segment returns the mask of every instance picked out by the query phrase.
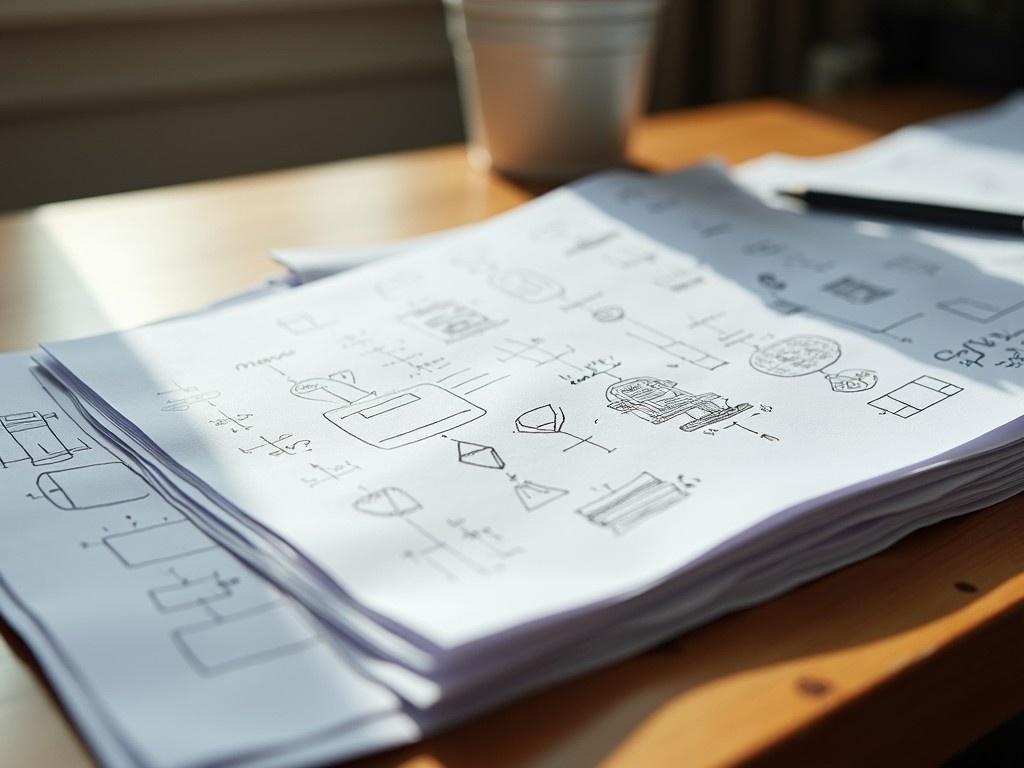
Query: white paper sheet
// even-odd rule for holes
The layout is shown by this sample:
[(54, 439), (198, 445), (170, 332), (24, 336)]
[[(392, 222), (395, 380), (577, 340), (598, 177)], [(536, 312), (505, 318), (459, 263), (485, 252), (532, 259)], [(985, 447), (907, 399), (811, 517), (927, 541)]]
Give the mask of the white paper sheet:
[(400, 711), (398, 699), (386, 689), (356, 674), (334, 646), (335, 640), (295, 602), (247, 568), (195, 526), (153, 486), (111, 453), (93, 431), (58, 405), (33, 376), (28, 354), (0, 355), (0, 576), (4, 614), (32, 645), (58, 691), (82, 725), (88, 741), (107, 764), (159, 766), (209, 765), (230, 759), (240, 765), (294, 764), (302, 755), (350, 756), (415, 738), (416, 728)]
[[(718, 170), (703, 167), (667, 179), (612, 173), (545, 197), (438, 247), (211, 316), (47, 347), (49, 352), (185, 469), (297, 547), (362, 606), (448, 651), (562, 612), (592, 607), (659, 582), (706, 552), (794, 505), (936, 455), (1004, 424), (1020, 414), (1020, 340), (1024, 338), (1024, 287), (992, 278), (951, 255), (917, 243), (872, 241), (766, 208), (734, 187)], [(982, 332), (992, 342), (983, 364), (967, 367), (939, 354)], [(926, 277), (898, 268), (907, 258), (941, 262), (942, 270)]]

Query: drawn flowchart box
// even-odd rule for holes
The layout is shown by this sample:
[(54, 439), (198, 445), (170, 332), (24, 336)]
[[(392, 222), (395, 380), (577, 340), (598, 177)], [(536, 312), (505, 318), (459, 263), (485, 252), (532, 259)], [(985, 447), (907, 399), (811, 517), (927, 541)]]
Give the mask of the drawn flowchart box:
[(173, 638), (186, 659), (201, 675), (210, 676), (220, 674), (306, 649), (319, 642), (319, 636), (307, 621), (287, 603), (278, 601), (241, 613), (226, 616), (175, 630)]
[(903, 418), (908, 418), (962, 391), (961, 387), (931, 376), (924, 375), (868, 403), (884, 412), (893, 414)]
[(106, 545), (126, 567), (132, 568), (141, 567), (218, 548), (215, 543), (188, 520), (179, 520), (106, 536), (103, 540)]

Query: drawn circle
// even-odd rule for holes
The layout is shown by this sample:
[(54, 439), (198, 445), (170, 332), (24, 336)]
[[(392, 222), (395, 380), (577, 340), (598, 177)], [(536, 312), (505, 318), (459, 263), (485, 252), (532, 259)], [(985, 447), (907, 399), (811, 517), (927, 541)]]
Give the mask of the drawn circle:
[(749, 363), (752, 368), (764, 374), (782, 377), (797, 377), (817, 372), (837, 361), (842, 353), (837, 342), (825, 337), (809, 335), (799, 335), (783, 339), (753, 353), (750, 358)]

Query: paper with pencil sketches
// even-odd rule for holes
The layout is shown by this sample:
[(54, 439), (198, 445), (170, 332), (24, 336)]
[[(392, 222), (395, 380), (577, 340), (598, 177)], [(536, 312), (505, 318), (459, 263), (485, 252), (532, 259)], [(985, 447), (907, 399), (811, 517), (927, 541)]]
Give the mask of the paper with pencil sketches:
[[(107, 417), (135, 427), (165, 451), (171, 461), (225, 498), (248, 521), (282, 537), (341, 587), (354, 608), (386, 615), (413, 645), (431, 644), (450, 653), (529, 621), (614, 600), (662, 580), (793, 506), (947, 451), (1020, 415), (1024, 328), (1024, 288), (927, 244), (890, 243), (768, 208), (712, 166), (663, 177), (611, 172), (556, 192), (450, 239), (276, 296), (159, 326), (46, 346), (54, 370), (68, 370), (113, 407)], [(1004, 310), (991, 324), (937, 306), (934, 296), (987, 302)], [(982, 333), (994, 333), (978, 366), (949, 355)], [(359, 467), (313, 489), (308, 480), (313, 465)], [(248, 414), (244, 431), (214, 424), (224, 415)], [(304, 381), (319, 383), (299, 398), (294, 387)], [(318, 319), (294, 333), (297, 315)]]
[(291, 764), (302, 754), (353, 755), (414, 738), (418, 730), (398, 710), (398, 699), (387, 689), (362, 677), (335, 647), (333, 638), (301, 607), (211, 539), (137, 469), (123, 462), (74, 410), (68, 411), (35, 379), (29, 354), (0, 355), (0, 411), (23, 415), (9, 422), (37, 433), (27, 460), (5, 464), (0, 473), (0, 611), (34, 650), (59, 695), (84, 730), (86, 740), (106, 765), (176, 766), (210, 764), (228, 755), (241, 766)]

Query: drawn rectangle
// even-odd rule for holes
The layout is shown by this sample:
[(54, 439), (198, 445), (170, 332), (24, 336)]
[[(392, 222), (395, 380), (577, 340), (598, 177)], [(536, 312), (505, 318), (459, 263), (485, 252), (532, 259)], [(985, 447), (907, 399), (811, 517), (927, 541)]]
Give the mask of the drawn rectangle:
[(497, 327), (503, 323), (494, 320), (473, 308), (454, 301), (440, 301), (404, 314), (399, 317), (401, 321), (426, 333), (435, 338), (445, 342), (455, 342)]
[(687, 493), (674, 484), (663, 481), (648, 472), (642, 472), (629, 482), (577, 510), (582, 515), (596, 525), (610, 529), (617, 534), (622, 534), (644, 520), (669, 508), (686, 497)]
[(232, 593), (229, 583), (215, 574), (209, 576), (151, 589), (149, 593), (154, 605), (162, 612), (172, 612), (200, 606), (230, 597)]
[(411, 444), (465, 424), (484, 415), (485, 411), (461, 397), (433, 384), (421, 384), (411, 389), (325, 412), (324, 417), (348, 434), (372, 446), (383, 449), (392, 449)]
[(931, 376), (924, 375), (896, 389), (869, 402), (869, 404), (883, 411), (904, 418), (908, 418), (962, 391), (961, 387)]
[(185, 657), (200, 674), (213, 676), (303, 650), (319, 642), (319, 637), (309, 623), (287, 603), (278, 601), (242, 613), (227, 616), (174, 630), (174, 640)]
[(217, 548), (216, 544), (188, 520), (179, 520), (106, 536), (103, 540), (106, 545), (121, 561), (128, 568), (142, 567), (156, 563), (163, 562)]

